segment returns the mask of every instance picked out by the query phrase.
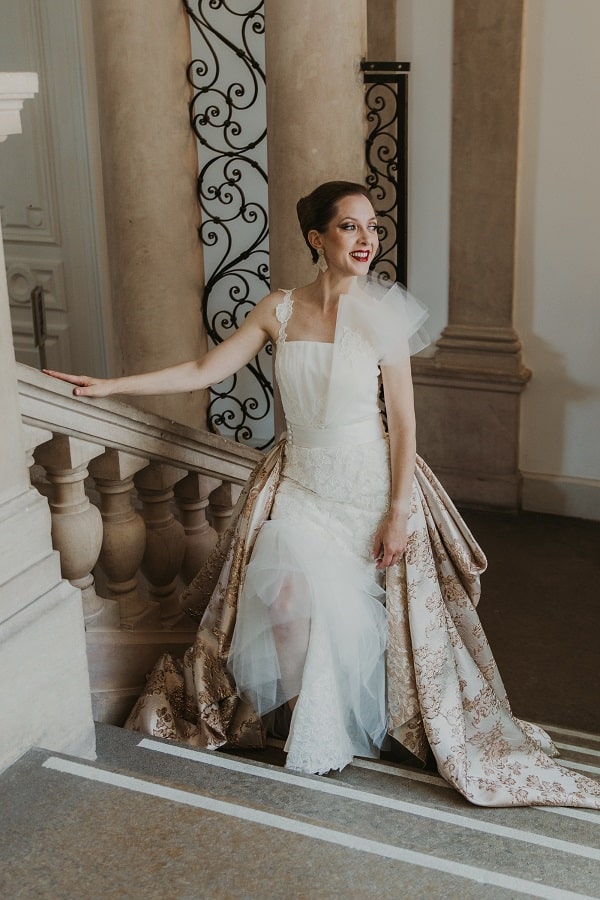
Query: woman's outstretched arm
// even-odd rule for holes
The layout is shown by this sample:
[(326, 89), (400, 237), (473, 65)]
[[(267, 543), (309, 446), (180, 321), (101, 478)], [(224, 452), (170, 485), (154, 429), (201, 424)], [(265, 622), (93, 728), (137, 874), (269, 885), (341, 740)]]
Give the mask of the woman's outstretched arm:
[(373, 556), (377, 561), (377, 568), (382, 569), (397, 562), (404, 555), (407, 539), (407, 525), (409, 516), (416, 457), (416, 433), (413, 390), (410, 362), (408, 358), (401, 363), (381, 367), (383, 380), (390, 447), (391, 491), (389, 511), (380, 526), (374, 539)]
[(203, 357), (156, 371), (117, 378), (102, 379), (84, 375), (75, 375), (43, 369), (46, 374), (74, 385), (74, 396), (104, 397), (116, 394), (143, 395), (162, 395), (188, 392), (202, 389), (219, 382), (236, 372), (254, 358), (266, 343), (273, 339), (274, 307), (281, 298), (280, 294), (271, 294), (263, 299), (248, 315), (240, 327), (226, 340), (212, 349)]

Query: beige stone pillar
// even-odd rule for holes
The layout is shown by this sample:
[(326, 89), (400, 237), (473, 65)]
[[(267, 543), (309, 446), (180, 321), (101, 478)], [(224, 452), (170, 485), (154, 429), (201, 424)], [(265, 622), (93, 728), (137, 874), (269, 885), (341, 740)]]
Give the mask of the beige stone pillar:
[[(2, 238), (0, 228), (0, 419), (3, 431), (2, 460), (0, 467), (0, 683), (5, 687), (0, 693), (0, 771), (32, 746), (42, 746), (63, 752), (94, 756), (95, 748), (80, 592), (61, 579), (58, 555), (52, 548), (50, 533), (50, 515), (47, 501), (30, 485), (27, 468), (26, 444), (28, 453), (42, 435), (29, 432), (24, 440), (17, 390), (17, 373), (13, 348)], [(21, 133), (20, 112), (24, 99), (33, 97), (39, 88), (36, 73), (0, 73), (0, 166), (2, 162), (2, 143), (8, 135)]]
[(368, 51), (368, 60), (373, 61), (395, 61), (397, 56), (396, 43), (397, 0), (368, 0), (367, 7)]
[(452, 134), (449, 321), (432, 360), (414, 362), (419, 450), (438, 472), (455, 499), (461, 502), (516, 509), (520, 498), (518, 451), (520, 394), (530, 374), (521, 361), (521, 346), (512, 324), (520, 73), (523, 0), (454, 0), (453, 129)]
[(271, 286), (289, 288), (305, 283), (314, 277), (309, 254), (300, 232), (295, 211), (296, 201), (323, 181), (340, 179), (365, 182), (365, 134), (364, 93), (360, 62), (366, 55), (366, 0), (305, 0), (301, 3), (265, 0), (269, 199)]
[[(191, 57), (188, 20), (181, 0), (162, 0), (148, 3), (144, 0), (92, 0), (98, 90), (103, 177), (115, 347), (120, 374), (136, 373), (174, 364), (200, 355), (206, 347), (201, 318), (201, 295), (203, 280), (202, 252), (198, 237), (199, 209), (196, 199), (197, 159), (195, 141), (189, 124), (188, 103), (191, 95), (185, 72)], [(136, 398), (136, 405), (191, 425), (204, 424), (205, 396), (180, 395), (160, 398)]]

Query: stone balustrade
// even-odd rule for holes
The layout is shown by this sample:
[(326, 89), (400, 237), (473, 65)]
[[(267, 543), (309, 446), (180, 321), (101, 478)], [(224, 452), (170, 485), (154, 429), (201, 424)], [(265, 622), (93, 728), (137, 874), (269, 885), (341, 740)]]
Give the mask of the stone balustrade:
[(126, 715), (155, 659), (164, 651), (180, 653), (193, 638), (196, 622), (177, 601), (181, 590), (209, 555), (228, 523), (242, 486), (262, 453), (207, 432), (189, 428), (111, 399), (95, 400), (73, 397), (71, 387), (24, 366), (18, 366), (18, 387), (28, 465), (37, 464), (36, 481), (50, 502), (53, 547), (60, 553), (62, 575), (81, 590), (86, 630), (88, 658), (95, 720), (119, 724)]

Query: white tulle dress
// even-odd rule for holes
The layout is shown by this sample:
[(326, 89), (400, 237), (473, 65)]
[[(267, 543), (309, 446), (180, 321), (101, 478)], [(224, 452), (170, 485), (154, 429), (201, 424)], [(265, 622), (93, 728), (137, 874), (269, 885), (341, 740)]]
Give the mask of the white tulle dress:
[(355, 756), (377, 756), (386, 734), (385, 660), (386, 624), (384, 597), (372, 557), (373, 538), (389, 502), (389, 445), (383, 429), (378, 402), (379, 364), (386, 352), (379, 337), (370, 341), (364, 326), (353, 327), (354, 298), (341, 297), (334, 343), (287, 339), (286, 326), (293, 312), (293, 292), (287, 292), (276, 311), (280, 326), (275, 368), (287, 423), (287, 440), (284, 469), (269, 520), (261, 526), (246, 573), (228, 663), (240, 694), (248, 696), (260, 717), (298, 695), (287, 743), (287, 767), (316, 774), (345, 767)]

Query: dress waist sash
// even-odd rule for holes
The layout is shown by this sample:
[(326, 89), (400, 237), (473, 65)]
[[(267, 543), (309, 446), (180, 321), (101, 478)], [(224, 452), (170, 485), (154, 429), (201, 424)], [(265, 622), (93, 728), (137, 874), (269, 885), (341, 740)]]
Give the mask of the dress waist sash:
[(353, 423), (336, 426), (310, 426), (287, 423), (287, 441), (293, 445), (308, 448), (330, 448), (367, 443), (380, 439), (385, 435), (380, 415), (378, 413), (370, 418)]

